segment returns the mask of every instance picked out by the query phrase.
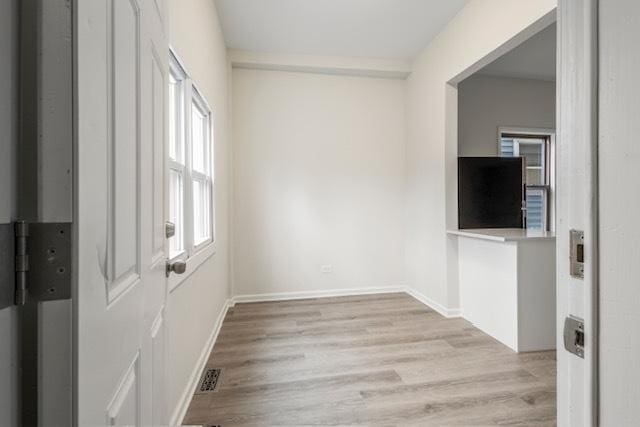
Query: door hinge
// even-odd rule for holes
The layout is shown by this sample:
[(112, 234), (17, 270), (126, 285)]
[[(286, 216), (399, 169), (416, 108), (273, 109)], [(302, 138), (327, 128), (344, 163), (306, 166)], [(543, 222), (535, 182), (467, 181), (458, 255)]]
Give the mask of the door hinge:
[(14, 223), (0, 225), (0, 254), (2, 261), (0, 276), (0, 309), (12, 305), (23, 305), (31, 301), (46, 301), (66, 299), (71, 298), (71, 223), (28, 223), (24, 221), (19, 221)]

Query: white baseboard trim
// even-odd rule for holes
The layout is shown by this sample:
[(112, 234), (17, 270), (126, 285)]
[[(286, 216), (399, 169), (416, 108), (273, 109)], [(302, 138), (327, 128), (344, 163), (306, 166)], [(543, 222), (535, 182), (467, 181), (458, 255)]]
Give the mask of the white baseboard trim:
[(445, 317), (450, 318), (461, 317), (462, 312), (460, 308), (456, 308), (450, 309), (407, 286), (394, 286), (390, 287), (378, 287), (346, 289), (294, 292), (271, 293), (247, 295), (237, 295), (231, 298), (231, 307), (238, 303), (266, 302), (271, 301), (278, 301), (330, 297), (392, 293), (406, 293)]
[(456, 318), (462, 316), (462, 310), (459, 308), (448, 308), (437, 302), (425, 296), (421, 293), (407, 286), (404, 291), (422, 303), (431, 308), (443, 316), (447, 318)]
[(182, 425), (185, 416), (201, 375), (201, 373), (205, 366), (209, 355), (214, 346), (229, 308), (233, 306), (232, 299), (227, 299), (217, 319), (214, 327), (204, 346), (193, 370), (190, 376), (186, 387), (182, 394), (178, 403), (172, 414), (170, 422), (170, 426), (178, 426)]
[(364, 295), (393, 293), (398, 293), (407, 291), (405, 286), (396, 286), (392, 287), (377, 287), (363, 288), (347, 289), (327, 290), (292, 292), (271, 293), (247, 295), (237, 295), (232, 298), (232, 306), (238, 303), (263, 302), (274, 301), (281, 301), (303, 299), (345, 296)]

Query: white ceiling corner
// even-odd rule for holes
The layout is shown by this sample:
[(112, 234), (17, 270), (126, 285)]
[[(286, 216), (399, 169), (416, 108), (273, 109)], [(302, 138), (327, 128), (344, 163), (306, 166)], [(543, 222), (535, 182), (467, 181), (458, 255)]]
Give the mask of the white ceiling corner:
[(412, 58), (436, 36), (465, 4), (467, 0), (215, 0), (227, 46), (236, 50), (267, 53), (408, 60)]

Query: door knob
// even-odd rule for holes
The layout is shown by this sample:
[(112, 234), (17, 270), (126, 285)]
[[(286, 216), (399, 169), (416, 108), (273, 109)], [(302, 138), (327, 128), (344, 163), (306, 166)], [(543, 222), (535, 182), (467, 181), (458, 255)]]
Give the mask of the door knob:
[(171, 262), (167, 261), (166, 266), (166, 276), (169, 277), (170, 273), (173, 272), (176, 274), (183, 274), (186, 270), (187, 266), (186, 262), (181, 260), (176, 260), (178, 261)]

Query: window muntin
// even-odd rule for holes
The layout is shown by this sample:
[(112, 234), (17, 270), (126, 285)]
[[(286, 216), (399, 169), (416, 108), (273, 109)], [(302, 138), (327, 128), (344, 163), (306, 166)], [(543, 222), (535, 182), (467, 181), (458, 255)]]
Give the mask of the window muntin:
[(174, 237), (169, 239), (170, 258), (188, 257), (213, 240), (213, 148), (212, 115), (206, 102), (172, 52), (170, 66), (169, 91), (169, 145), (168, 149), (169, 165), (168, 178), (169, 220), (175, 224), (176, 231)]

